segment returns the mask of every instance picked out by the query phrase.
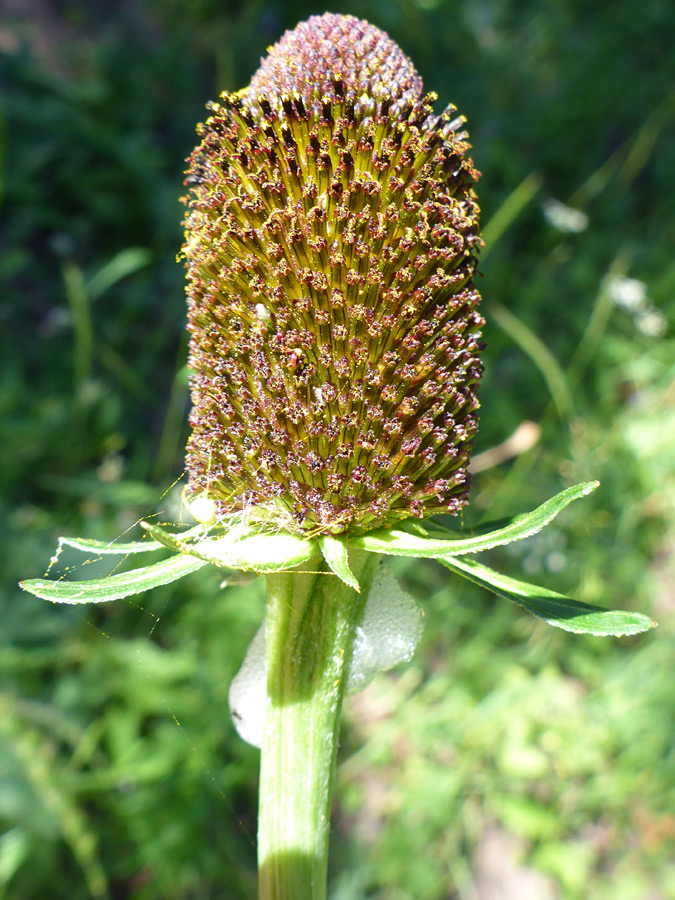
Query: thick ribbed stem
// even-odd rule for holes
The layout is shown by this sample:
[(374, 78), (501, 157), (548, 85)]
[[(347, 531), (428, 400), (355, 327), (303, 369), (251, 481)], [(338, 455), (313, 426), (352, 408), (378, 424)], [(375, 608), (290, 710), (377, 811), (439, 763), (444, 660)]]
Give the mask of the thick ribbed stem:
[(268, 698), (261, 761), (258, 849), (260, 900), (325, 900), (330, 809), (342, 703), (356, 629), (378, 559), (377, 555), (353, 552), (349, 562), (363, 589), (360, 595), (329, 572), (324, 562), (316, 561), (313, 573), (292, 571), (267, 576), (266, 650), (268, 673)]

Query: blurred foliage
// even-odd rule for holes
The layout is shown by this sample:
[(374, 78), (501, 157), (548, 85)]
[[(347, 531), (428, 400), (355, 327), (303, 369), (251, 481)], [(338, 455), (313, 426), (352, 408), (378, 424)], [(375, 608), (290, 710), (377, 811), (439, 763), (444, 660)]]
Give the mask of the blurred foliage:
[[(667, 0), (620, 0), (612, 4), (494, 0), (370, 0), (341, 6), (385, 28), (413, 58), (428, 85), (469, 117), (488, 243), (482, 266), (488, 343), (479, 452), (499, 444), (524, 420), (538, 423), (541, 441), (516, 459), (478, 473), (466, 524), (525, 510), (572, 482), (599, 477), (603, 487), (540, 535), (488, 561), (588, 601), (650, 611), (662, 624), (654, 634), (621, 642), (559, 634), (428, 564), (396, 567), (409, 588), (424, 601), (428, 630), (414, 667), (380, 680), (348, 704), (334, 845), (334, 900), (491, 900), (488, 859), (524, 898), (524, 876), (538, 877), (538, 900), (675, 898), (674, 617), (675, 247), (675, 71), (672, 60), (675, 26)], [(42, 574), (60, 532), (110, 540), (156, 509), (165, 520), (178, 521), (187, 389), (181, 271), (179, 265), (181, 172), (206, 100), (248, 81), (267, 45), (320, 6), (252, 0), (144, 0), (90, 4), (80, 0), (8, 2), (0, 29), (0, 306), (4, 368), (0, 384), (0, 507), (3, 539), (0, 656), (0, 894), (10, 900), (36, 897), (165, 900), (255, 896), (256, 752), (237, 740), (227, 714), (226, 690), (262, 614), (262, 584), (221, 591), (216, 572), (201, 572), (134, 602), (83, 610), (52, 607), (18, 591), (16, 580)], [(52, 571), (64, 571), (76, 560), (63, 555)]]

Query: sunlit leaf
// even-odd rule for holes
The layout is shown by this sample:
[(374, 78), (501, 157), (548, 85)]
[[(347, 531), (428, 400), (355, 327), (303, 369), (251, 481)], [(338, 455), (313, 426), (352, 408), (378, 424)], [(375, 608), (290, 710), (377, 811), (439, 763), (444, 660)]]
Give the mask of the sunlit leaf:
[(248, 530), (240, 531), (234, 530), (222, 537), (205, 539), (195, 543), (181, 543), (182, 551), (217, 566), (261, 573), (270, 573), (288, 570), (304, 563), (317, 556), (319, 551), (317, 543), (286, 532), (267, 534)]
[(76, 537), (69, 537), (63, 536), (59, 538), (59, 547), (66, 546), (88, 553), (94, 553), (98, 555), (127, 555), (160, 550), (167, 547), (175, 552), (181, 552), (176, 540), (178, 537), (182, 541), (204, 536), (208, 530), (201, 525), (196, 526), (177, 535), (173, 535), (156, 526), (145, 522), (141, 522), (142, 527), (156, 539), (129, 542), (101, 541)]
[(141, 521), (141, 525), (144, 530), (153, 537), (158, 544), (171, 550), (178, 553), (183, 552), (182, 543), (188, 536), (187, 533), (180, 535), (173, 535), (167, 532), (160, 527), (146, 521)]
[(174, 581), (202, 567), (205, 563), (200, 559), (179, 555), (147, 567), (132, 570), (128, 572), (112, 575), (105, 578), (87, 581), (57, 581), (46, 579), (35, 579), (21, 582), (20, 586), (25, 590), (41, 598), (55, 602), (72, 604), (110, 601), (142, 592)]
[(440, 560), (449, 569), (496, 594), (508, 598), (549, 624), (574, 633), (583, 633), (601, 636), (624, 636), (640, 633), (655, 627), (656, 623), (648, 617), (640, 613), (620, 610), (609, 610), (574, 600), (556, 592), (508, 577), (472, 560), (464, 559)]
[(345, 541), (329, 535), (324, 535), (319, 540), (319, 544), (324, 558), (328, 565), (335, 575), (348, 585), (358, 592), (360, 592), (360, 585), (349, 566), (347, 545)]
[(477, 552), (530, 537), (544, 528), (566, 507), (575, 500), (588, 494), (598, 487), (599, 482), (587, 482), (568, 488), (547, 501), (531, 512), (514, 518), (508, 524), (493, 531), (468, 538), (458, 538), (437, 534), (429, 530), (427, 537), (415, 535), (401, 529), (380, 529), (349, 539), (349, 546), (378, 553), (419, 558), (434, 558), (440, 560)]
[(139, 541), (123, 543), (99, 541), (74, 537), (59, 537), (59, 546), (66, 546), (89, 553), (95, 553), (99, 555), (126, 555), (163, 549), (163, 545), (157, 541)]

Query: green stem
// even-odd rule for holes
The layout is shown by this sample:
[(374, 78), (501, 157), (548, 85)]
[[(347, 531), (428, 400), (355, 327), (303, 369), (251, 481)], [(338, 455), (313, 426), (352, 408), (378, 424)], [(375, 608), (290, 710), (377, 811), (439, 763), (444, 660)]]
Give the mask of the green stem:
[(355, 552), (349, 556), (351, 566), (363, 589), (360, 595), (329, 572), (325, 563), (317, 561), (312, 573), (296, 571), (267, 575), (266, 651), (268, 704), (266, 713), (261, 762), (258, 850), (259, 868), (259, 900), (325, 900), (330, 808), (342, 704), (355, 633), (378, 559), (375, 554)]

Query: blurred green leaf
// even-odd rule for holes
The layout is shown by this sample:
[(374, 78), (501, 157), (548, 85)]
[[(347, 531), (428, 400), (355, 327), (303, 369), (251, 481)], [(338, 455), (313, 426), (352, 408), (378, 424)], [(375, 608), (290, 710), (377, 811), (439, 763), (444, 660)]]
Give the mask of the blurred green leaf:
[(594, 171), (574, 193), (570, 199), (570, 205), (586, 206), (605, 190), (615, 176), (622, 181), (624, 186), (634, 180), (644, 168), (652, 153), (660, 133), (675, 113), (675, 90), (671, 89), (666, 96), (629, 139), (620, 147), (598, 168)]
[(30, 853), (30, 838), (27, 832), (19, 827), (14, 827), (0, 836), (0, 887), (5, 887), (15, 873)]
[(482, 235), (485, 245), (481, 253), (481, 263), (484, 264), (486, 258), (502, 236), (512, 224), (518, 216), (533, 199), (541, 188), (542, 178), (538, 173), (531, 173), (509, 194), (482, 229)]
[(86, 284), (85, 289), (91, 303), (97, 300), (103, 293), (122, 279), (149, 265), (152, 260), (151, 252), (145, 248), (137, 247), (131, 247), (121, 251), (92, 277)]
[(532, 841), (538, 841), (551, 838), (560, 832), (560, 821), (555, 812), (546, 803), (537, 801), (529, 797), (519, 797), (505, 796), (496, 798), (495, 805), (498, 816), (501, 821), (508, 830)]
[(564, 421), (570, 417), (574, 408), (573, 400), (562, 368), (548, 346), (511, 312), (499, 304), (491, 303), (490, 314), (495, 321), (513, 340), (529, 358), (540, 372), (545, 380), (560, 419)]
[(64, 263), (62, 269), (65, 292), (71, 312), (75, 337), (74, 348), (74, 364), (76, 387), (81, 392), (86, 382), (91, 376), (93, 345), (93, 326), (91, 318), (90, 305), (81, 269), (73, 263), (69, 261)]

